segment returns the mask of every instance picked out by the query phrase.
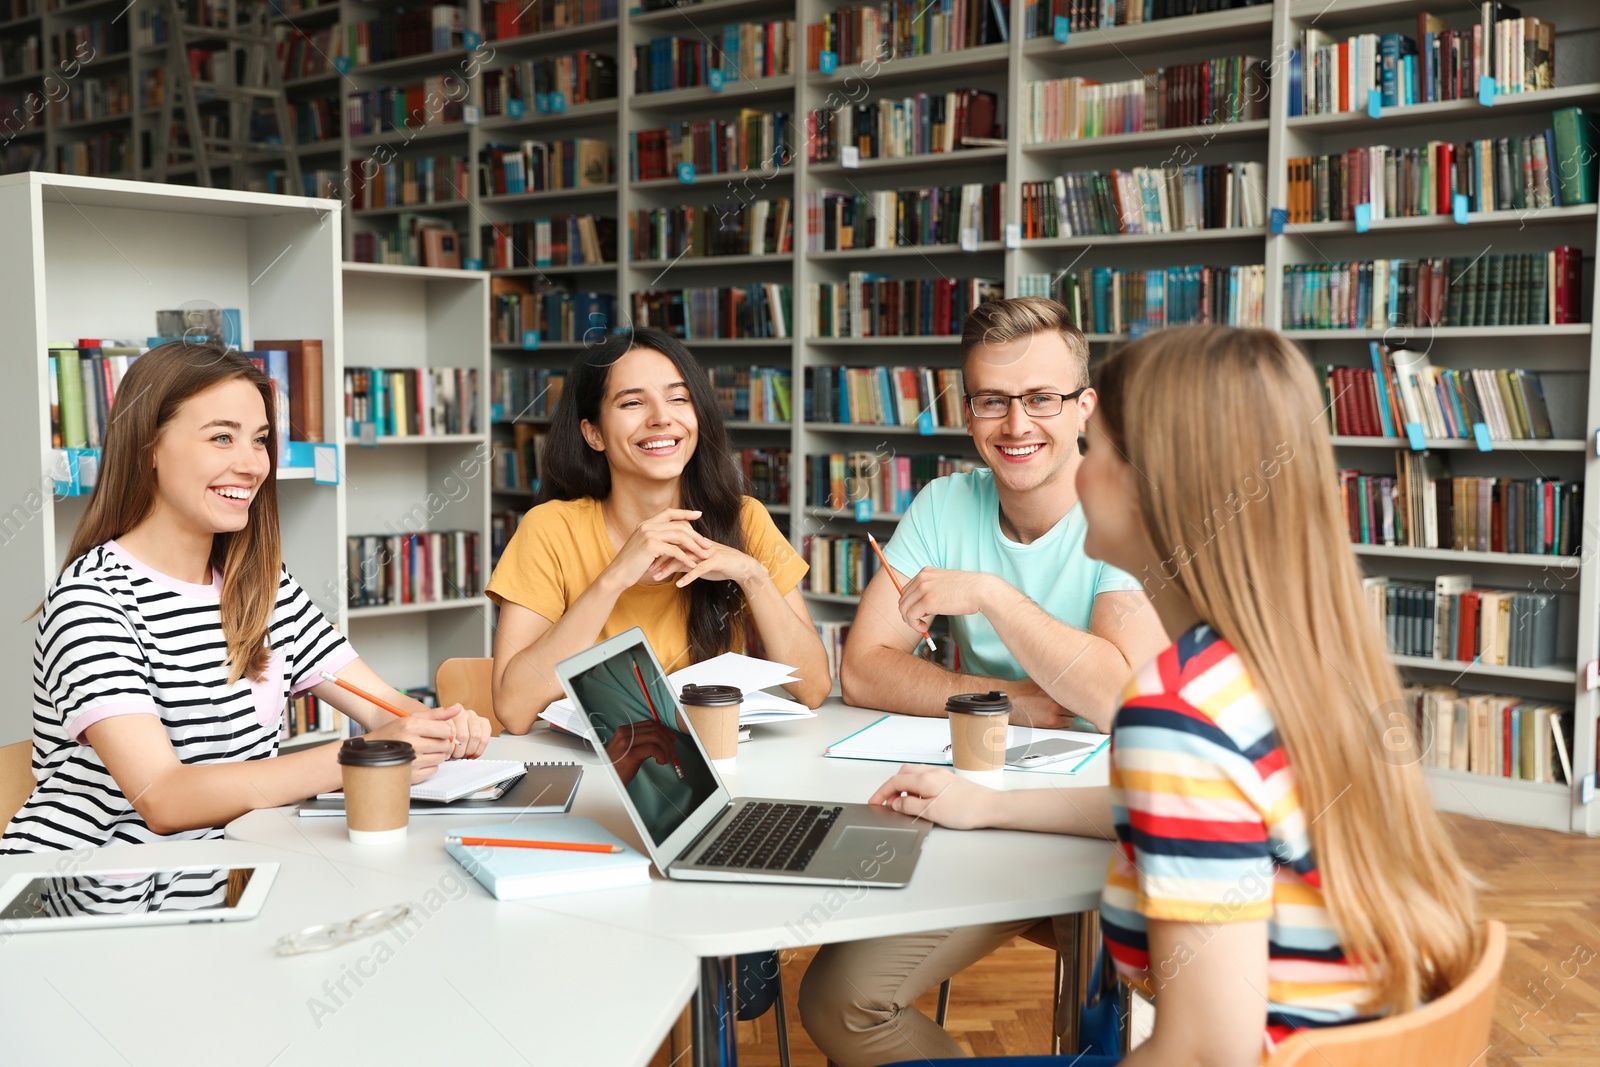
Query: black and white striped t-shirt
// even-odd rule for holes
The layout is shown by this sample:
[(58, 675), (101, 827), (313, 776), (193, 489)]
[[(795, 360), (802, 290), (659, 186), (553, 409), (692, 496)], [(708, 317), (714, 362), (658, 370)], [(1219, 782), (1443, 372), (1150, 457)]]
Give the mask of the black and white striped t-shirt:
[(211, 586), (183, 582), (150, 569), (113, 541), (86, 552), (58, 578), (46, 598), (35, 641), (33, 768), (38, 787), (0, 837), (0, 854), (158, 841), (221, 838), (220, 826), (159, 836), (149, 829), (81, 733), (95, 721), (122, 714), (158, 714), (180, 761), (190, 765), (263, 759), (276, 755), (286, 700), (315, 686), (322, 670), (336, 671), (358, 657), (344, 637), (332, 626), (284, 568), (268, 633), (272, 656), (263, 681), (227, 684), (226, 645), (220, 618), (221, 576), (214, 573)]

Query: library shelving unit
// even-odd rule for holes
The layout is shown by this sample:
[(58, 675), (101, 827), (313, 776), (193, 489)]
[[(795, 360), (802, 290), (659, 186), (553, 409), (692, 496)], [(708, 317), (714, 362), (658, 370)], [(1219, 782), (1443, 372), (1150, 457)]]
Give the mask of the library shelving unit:
[[(11, 254), (0, 258), (0, 358), (13, 377), (1, 403), (16, 446), (0, 473), (0, 498), (7, 502), (0, 556), (0, 582), (8, 625), (0, 639), (0, 662), (15, 685), (31, 677), (34, 624), (28, 617), (58, 572), (87, 497), (55, 498), (50, 472), (50, 385), (45, 354), (49, 342), (89, 336), (142, 338), (153, 334), (156, 310), (201, 306), (240, 309), (243, 337), (321, 337), (324, 341), (324, 396), (335, 396), (342, 380), (339, 209), (328, 201), (30, 172), (0, 177), (0, 226)], [(321, 611), (344, 628), (345, 486), (314, 483), (309, 469), (282, 470), (278, 487), (284, 561)], [(32, 732), (29, 705), (24, 699), (0, 714), (0, 742), (22, 741)], [(339, 423), (332, 405), (326, 407), (324, 440), (338, 440)], [(298, 743), (323, 738), (306, 734)]]
[[(345, 527), (350, 538), (464, 530), (477, 536), (478, 553), (471, 563), (479, 590), (487, 580), (490, 465), (488, 425), (488, 277), (483, 272), (347, 263), (343, 267), (344, 366), (392, 369), (469, 369), (477, 371), (476, 432), (443, 435), (352, 437), (340, 418), (341, 451), (345, 461)], [(431, 688), (438, 664), (449, 657), (481, 657), (490, 655), (490, 603), (481, 595), (374, 606), (344, 606), (350, 639), (362, 656), (385, 680), (401, 688)], [(360, 567), (381, 566), (382, 556), (361, 559)], [(352, 590), (360, 575), (351, 574)]]

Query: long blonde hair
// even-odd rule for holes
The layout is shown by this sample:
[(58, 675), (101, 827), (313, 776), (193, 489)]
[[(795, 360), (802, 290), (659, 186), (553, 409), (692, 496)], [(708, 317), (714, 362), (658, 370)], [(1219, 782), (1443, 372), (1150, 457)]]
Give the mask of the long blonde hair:
[(123, 535), (143, 521), (155, 507), (155, 474), (151, 457), (161, 432), (186, 400), (214, 386), (235, 379), (245, 381), (262, 393), (269, 430), (270, 470), (250, 506), (248, 523), (241, 532), (214, 534), (210, 564), (222, 574), (221, 624), (226, 643), (230, 686), (245, 676), (261, 681), (271, 654), (265, 643), (280, 584), (281, 544), (276, 494), (277, 434), (288, 430), (277, 426), (273, 382), (246, 357), (215, 344), (174, 341), (152, 349), (133, 362), (119, 385), (107, 427), (97, 482), (65, 557), (63, 572), (91, 549)]
[(1470, 972), (1481, 953), (1473, 884), (1432, 805), (1418, 762), (1422, 754), (1415, 723), (1378, 625), (1363, 602), (1358, 565), (1349, 544), (1321, 395), (1305, 356), (1275, 331), (1193, 326), (1159, 331), (1120, 350), (1097, 373), (1100, 425), (1134, 470), (1142, 517), (1162, 563), (1142, 577), (1152, 593), (1173, 582), (1198, 613), (1239, 654), (1271, 714), (1292, 770), (1301, 810), (1306, 816), (1322, 892), (1348, 960), (1366, 967), (1374, 989), (1370, 1009), (1405, 1011), (1450, 989)]

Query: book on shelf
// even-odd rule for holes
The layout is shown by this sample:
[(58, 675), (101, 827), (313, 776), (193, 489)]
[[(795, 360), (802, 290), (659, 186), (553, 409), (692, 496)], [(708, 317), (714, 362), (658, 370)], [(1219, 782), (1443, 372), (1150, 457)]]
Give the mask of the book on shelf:
[(1574, 633), (1575, 597), (1568, 594), (1473, 587), (1470, 575), (1439, 575), (1435, 580), (1417, 581), (1373, 575), (1363, 579), (1363, 593), (1369, 607), (1383, 625), (1392, 655), (1530, 669), (1547, 668), (1576, 658), (1575, 642), (1560, 645), (1561, 634)]
[(684, 340), (789, 338), (792, 309), (791, 286), (772, 283), (733, 287), (641, 291), (633, 294), (633, 321), (636, 326), (658, 328)]
[(258, 365), (271, 380), (275, 399), (274, 424), (277, 428), (276, 441), (277, 462), (280, 467), (286, 465), (289, 456), (291, 417), (290, 412), (290, 384), (289, 353), (285, 350), (266, 349), (241, 353)]
[(73, 91), (59, 99), (48, 98), (49, 121), (53, 125), (98, 119), (110, 119), (131, 114), (132, 102), (127, 74), (102, 77), (81, 77), (73, 84)]
[(280, 742), (311, 734), (330, 733), (343, 734), (344, 715), (331, 706), (309, 692), (293, 698), (287, 703), (280, 732)]
[(836, 510), (857, 507), (864, 501), (874, 513), (903, 515), (918, 492), (936, 478), (977, 469), (982, 463), (970, 457), (926, 454), (884, 456), (871, 450), (807, 456), (807, 484), (811, 506)]
[[(340, 27), (334, 26), (317, 29), (307, 29), (282, 23), (273, 28), (277, 38), (276, 51), (282, 80), (286, 82), (336, 72), (334, 58), (339, 46)], [(162, 42), (152, 40), (138, 47), (152, 46)]]
[(1266, 226), (1265, 165), (1248, 161), (1205, 165), (1149, 167), (1068, 173), (1046, 180), (1021, 184), (1022, 238), (1054, 238), (1072, 236), (1123, 234), (1156, 234), (1215, 229)]
[(1235, 266), (1188, 266), (1146, 270), (1129, 270), (1102, 267), (1070, 270), (1056, 274), (1028, 274), (1019, 276), (1017, 295), (1047, 296), (1062, 302), (1084, 333), (1137, 335), (1167, 326), (1196, 323), (1213, 323), (1257, 328), (1265, 323), (1266, 266), (1258, 264)]
[(997, 278), (951, 278), (895, 280), (884, 274), (853, 271), (845, 281), (807, 284), (805, 318), (807, 336), (823, 338), (874, 337), (896, 336), (959, 337), (966, 315), (980, 303), (1003, 297), (1003, 283)]
[(481, 234), (484, 265), (491, 270), (504, 268), (582, 266), (617, 262), (617, 220), (612, 217), (591, 215), (558, 214), (549, 217), (517, 222), (504, 222), (481, 225)]
[(239, 348), (242, 342), (242, 316), (238, 308), (199, 307), (155, 311), (156, 337), (150, 339), (149, 348), (166, 341), (183, 339), (198, 342), (215, 341), (233, 349)]
[(631, 257), (636, 260), (696, 259), (732, 255), (786, 254), (793, 251), (794, 229), (792, 202), (786, 196), (771, 200), (731, 201), (700, 206), (690, 205), (638, 210), (628, 216)]
[(460, 84), (455, 75), (438, 75), (402, 85), (347, 92), (345, 98), (345, 117), (348, 133), (351, 138), (386, 132), (406, 132), (428, 127), (462, 122), (464, 105), (452, 89), (452, 84)]
[(386, 10), (370, 20), (344, 22), (338, 28), (339, 54), (359, 66), (407, 57), (449, 52), (463, 47), (466, 28), (466, 10), (443, 2), (429, 5)]
[(614, 179), (611, 144), (593, 137), (554, 141), (525, 140), (516, 145), (492, 143), (479, 150), (479, 191), (482, 196), (510, 195), (568, 189), (593, 188), (610, 184)]
[(914, 426), (926, 431), (935, 427), (958, 428), (964, 426), (961, 371), (957, 368), (816, 366), (805, 368), (806, 420), (821, 423)]
[(960, 245), (999, 241), (1003, 234), (1005, 182), (905, 189), (837, 191), (823, 189), (807, 193), (808, 246), (811, 251), (894, 248), (911, 246)]
[(1290, 116), (1369, 110), (1368, 93), (1378, 94), (1382, 108), (1480, 97), (1480, 77), (1493, 78), (1493, 95), (1539, 91), (1555, 87), (1555, 26), (1550, 20), (1522, 16), (1504, 3), (1486, 2), (1473, 5), (1481, 15), (1470, 26), (1448, 27), (1444, 19), (1427, 12), (1418, 12), (1416, 37), (1398, 33), (1362, 33), (1341, 40), (1327, 32), (1310, 26), (1301, 34), (1301, 48), (1292, 52)]
[[(500, 69), (483, 71), (483, 113), (486, 118), (514, 113), (511, 101), (519, 102), (524, 116), (617, 98), (618, 93), (617, 66), (614, 57), (594, 51), (581, 50), (569, 55), (522, 60)], [(558, 108), (552, 96), (560, 97)]]
[(618, 19), (618, 0), (548, 0), (530, 5), (524, 0), (485, 0), (482, 9), (482, 23), (485, 40), (500, 41)]
[(1594, 112), (1578, 107), (1557, 109), (1553, 114), (1549, 140), (1554, 142), (1554, 189), (1557, 204), (1593, 204), (1597, 198), (1597, 175), (1600, 171), (1600, 163), (1595, 147), (1600, 120)]
[(1402, 451), (1395, 453), (1395, 473), (1368, 473), (1353, 469), (1339, 470), (1339, 491), (1352, 543), (1430, 549), (1543, 555), (1569, 557), (1581, 553), (1583, 486), (1579, 483), (1544, 477), (1520, 479), (1485, 476), (1449, 476), (1435, 453)]
[(491, 459), (493, 486), (498, 490), (509, 490), (531, 492), (537, 489), (546, 432), (523, 423), (513, 425), (513, 441), (508, 444), (502, 441), (493, 441)]
[(491, 552), (490, 569), (491, 573), (498, 562), (526, 509), (519, 511), (497, 511), (490, 514)]
[(1076, 32), (1139, 24), (1208, 12), (1230, 10), (1268, 4), (1271, 0), (1130, 0), (1025, 0), (1024, 15), (1025, 36), (1029, 38), (1052, 37), (1057, 19), (1066, 19), (1069, 32)]
[(371, 424), (374, 437), (430, 436), (479, 433), (478, 414), (479, 385), (477, 368), (370, 368), (345, 366), (344, 371), (345, 436), (360, 440), (365, 425)]
[(393, 606), (475, 598), (481, 591), (479, 564), (479, 535), (475, 532), (457, 530), (387, 535), (355, 535), (347, 538), (346, 561), (350, 577), (347, 592), (347, 607)]
[[(337, 100), (331, 97), (289, 100), (290, 118), (294, 132), (294, 142), (300, 146), (314, 145), (326, 141), (336, 141), (340, 136), (340, 115)], [(154, 105), (146, 104), (141, 106), (160, 106), (159, 99)]]
[(788, 367), (766, 366), (710, 366), (706, 370), (722, 416), (725, 420), (764, 423), (788, 423), (791, 419), (792, 372)]
[(447, 219), (402, 211), (397, 215), (392, 230), (356, 232), (352, 234), (352, 261), (397, 265), (460, 268), (462, 264), (462, 236), (455, 223)]
[(103, 130), (98, 133), (70, 143), (56, 145), (53, 170), (58, 173), (84, 176), (127, 177), (131, 166), (128, 137), (123, 130)]
[(754, 79), (780, 76), (793, 72), (795, 60), (795, 32), (793, 19), (727, 24), (722, 28), (720, 68), (729, 79)]
[(145, 349), (136, 342), (97, 338), (80, 338), (75, 345), (50, 342), (47, 353), (47, 370), (50, 386), (52, 448), (95, 449), (103, 448), (104, 432), (112, 411), (118, 387), (129, 366)]
[(746, 494), (767, 505), (788, 505), (790, 501), (790, 450), (786, 448), (771, 449), (741, 449), (734, 452), (734, 460), (740, 470)]
[(807, 24), (807, 70), (817, 71), (821, 66), (821, 54), (825, 51), (835, 54), (837, 64), (862, 64), (893, 59), (953, 52), (1008, 40), (1010, 0), (886, 0), (878, 5), (842, 7), (829, 12), (821, 21)]
[(631, 179), (636, 182), (680, 176), (679, 165), (690, 164), (695, 175), (774, 170), (789, 163), (788, 150), (794, 134), (790, 113), (741, 108), (737, 118), (679, 121), (660, 128), (638, 130), (629, 134)]
[(860, 159), (904, 158), (953, 152), (978, 147), (969, 140), (989, 141), (1005, 137), (1000, 95), (988, 90), (972, 88), (937, 92), (921, 92), (898, 99), (886, 98), (842, 106), (833, 111), (815, 110), (807, 115), (807, 148), (811, 162), (841, 161), (843, 147), (856, 147)]
[(1571, 710), (1518, 696), (1462, 692), (1454, 686), (1408, 686), (1404, 693), (1415, 714), (1419, 735), (1425, 744), (1422, 765), (1507, 779), (1568, 785), (1573, 781), (1571, 762), (1573, 718)]
[(708, 85), (712, 69), (737, 78), (767, 78), (791, 73), (793, 19), (762, 23), (733, 24), (723, 27), (719, 41), (709, 36), (656, 38), (634, 46), (633, 69), (633, 94), (639, 95)]
[(808, 561), (810, 568), (805, 578), (806, 588), (811, 592), (859, 597), (881, 565), (865, 537), (815, 534), (804, 537), (801, 553)]
[(491, 422), (511, 422), (524, 419), (549, 419), (554, 415), (563, 390), (566, 373), (564, 369), (521, 367), (500, 367), (490, 371), (491, 396)]
[(1241, 55), (1147, 69), (1140, 78), (1103, 83), (1079, 76), (1031, 81), (1025, 88), (1026, 119), (1022, 123), (1023, 144), (1037, 144), (1148, 131), (1267, 119), (1268, 83), (1265, 63), (1255, 56)]
[(1546, 253), (1483, 253), (1473, 256), (1289, 264), (1283, 270), (1283, 329), (1378, 329), (1394, 326), (1504, 326), (1576, 323), (1581, 313), (1582, 249), (1560, 246)]
[(65, 72), (65, 66), (73, 61), (86, 62), (95, 58), (129, 51), (129, 22), (119, 16), (108, 16), (89, 19), (78, 18), (74, 25), (57, 29), (47, 34), (52, 64)]
[(350, 203), (352, 210), (405, 206), (417, 206), (463, 201), (470, 186), (467, 158), (459, 155), (442, 153), (432, 155), (378, 163), (375, 157), (352, 160), (349, 166)]
[(288, 418), (286, 423), (280, 425), (280, 439), (320, 443), (324, 441), (323, 362), (323, 344), (321, 339), (271, 340), (256, 339), (256, 350), (276, 350), (286, 353), (288, 382), (287, 395)]
[(491, 279), (492, 316), (491, 321), (492, 343), (500, 345), (518, 345), (533, 350), (543, 343), (573, 342), (596, 336), (588, 331), (608, 332), (615, 317), (615, 297), (608, 293), (571, 291), (543, 277), (532, 278), (498, 276)]

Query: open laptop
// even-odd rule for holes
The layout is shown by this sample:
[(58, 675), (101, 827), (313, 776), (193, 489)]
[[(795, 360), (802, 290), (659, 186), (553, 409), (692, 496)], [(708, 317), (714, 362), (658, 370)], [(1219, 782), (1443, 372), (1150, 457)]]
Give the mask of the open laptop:
[[(589, 727), (604, 769), (619, 785), (623, 801), (658, 869), (670, 879), (900, 887), (907, 884), (918, 859), (929, 824), (888, 809), (860, 803), (815, 803), (731, 796), (702, 748), (642, 630), (636, 627), (556, 665), (561, 685)], [(664, 764), (631, 750), (633, 724), (656, 722), (671, 732), (674, 761)]]

